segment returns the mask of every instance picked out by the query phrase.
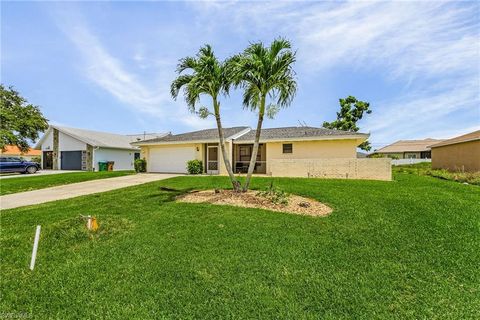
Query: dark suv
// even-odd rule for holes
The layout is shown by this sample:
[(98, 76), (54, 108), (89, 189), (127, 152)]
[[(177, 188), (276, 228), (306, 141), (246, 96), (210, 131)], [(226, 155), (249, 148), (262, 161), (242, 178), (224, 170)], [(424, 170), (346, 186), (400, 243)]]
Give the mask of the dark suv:
[(26, 161), (20, 158), (16, 157), (10, 157), (2, 156), (0, 159), (0, 173), (10, 173), (14, 172), (25, 173), (33, 174), (40, 169), (40, 164), (36, 162)]

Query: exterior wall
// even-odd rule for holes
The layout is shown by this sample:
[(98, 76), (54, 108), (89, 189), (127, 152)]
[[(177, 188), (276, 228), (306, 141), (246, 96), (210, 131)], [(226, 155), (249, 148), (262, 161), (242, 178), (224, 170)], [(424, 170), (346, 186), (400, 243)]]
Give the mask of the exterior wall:
[(480, 171), (480, 141), (469, 141), (471, 142), (466, 142), (432, 148), (432, 169), (446, 169), (452, 171), (464, 171), (473, 172)]
[[(183, 147), (195, 147), (195, 159), (204, 162), (205, 161), (204, 148), (204, 144), (198, 143), (192, 144), (194, 143), (190, 144), (172, 144), (153, 146), (141, 146), (141, 159), (145, 158), (147, 162), (147, 172), (150, 172), (150, 161), (149, 156), (150, 150), (154, 149), (171, 148), (176, 146)], [(222, 160), (221, 155), (219, 161)], [(221, 152), (220, 149), (219, 152)]]
[(266, 143), (267, 174), (271, 174), (271, 166), (272, 160), (277, 159), (291, 160), (292, 159), (317, 159), (340, 158), (356, 158), (356, 148), (358, 144), (356, 140), (320, 140), (316, 141), (302, 141), (284, 142), (287, 143), (292, 143), (293, 152), (289, 154), (283, 154), (283, 142), (274, 142)]
[[(59, 138), (59, 151), (75, 151), (86, 150), (86, 144), (61, 132), (58, 132)], [(41, 151), (53, 151), (54, 148), (53, 133), (54, 130), (51, 130), (47, 135), (41, 147)]]
[(421, 152), (409, 152), (391, 153), (386, 153), (378, 152), (380, 153), (375, 153), (377, 154), (385, 156), (385, 157), (403, 159), (422, 159), (421, 154)]
[[(41, 146), (41, 151), (53, 151), (53, 169), (57, 170), (61, 168), (61, 151), (80, 151), (87, 150), (87, 144), (84, 143), (70, 136), (58, 131), (57, 129), (53, 129), (48, 132)], [(55, 142), (54, 137), (56, 131), (58, 135), (58, 147)], [(43, 155), (42, 157), (42, 168), (43, 166)]]
[(87, 144), (86, 164), (86, 170), (89, 171), (93, 171), (94, 167), (93, 166), (93, 162), (94, 150), (92, 146)]
[[(223, 156), (220, 145), (219, 143), (218, 149), (219, 155), (219, 160), (218, 158), (219, 164), (219, 174), (224, 175), (228, 175), (224, 161)], [(232, 143), (230, 142), (225, 142), (225, 147), (227, 151), (228, 157), (228, 161), (229, 159), (231, 166), (232, 164), (232, 158), (233, 154), (232, 149)]]
[(419, 152), (406, 152), (405, 151), (403, 159), (404, 158), (405, 159), (421, 159), (421, 153)]
[(59, 132), (59, 151), (80, 151), (87, 150), (87, 144), (72, 137), (61, 132)]
[(298, 177), (321, 178), (356, 179), (379, 180), (390, 181), (392, 176), (390, 158), (366, 159), (331, 158), (323, 159), (274, 159), (270, 160), (270, 165), (271, 175), (277, 177)]
[(134, 170), (134, 157), (135, 151), (133, 150), (112, 149), (108, 148), (100, 148), (98, 149), (94, 149), (93, 154), (93, 167), (95, 171), (99, 170), (98, 162), (103, 161), (114, 161), (114, 171), (127, 170)]

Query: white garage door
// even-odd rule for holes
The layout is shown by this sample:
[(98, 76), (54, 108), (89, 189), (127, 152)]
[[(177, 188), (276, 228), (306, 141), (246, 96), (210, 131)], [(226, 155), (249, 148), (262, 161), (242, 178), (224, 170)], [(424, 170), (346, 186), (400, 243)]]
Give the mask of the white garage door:
[(149, 156), (150, 165), (149, 166), (151, 172), (187, 173), (186, 166), (187, 161), (195, 159), (195, 147), (166, 147), (164, 148), (154, 148), (150, 149)]

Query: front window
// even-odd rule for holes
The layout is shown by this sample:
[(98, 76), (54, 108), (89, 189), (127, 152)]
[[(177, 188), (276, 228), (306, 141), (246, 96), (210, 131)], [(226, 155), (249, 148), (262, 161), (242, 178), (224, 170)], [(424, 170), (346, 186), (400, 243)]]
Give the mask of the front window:
[(283, 144), (283, 153), (285, 154), (289, 154), (293, 153), (293, 148), (292, 144)]

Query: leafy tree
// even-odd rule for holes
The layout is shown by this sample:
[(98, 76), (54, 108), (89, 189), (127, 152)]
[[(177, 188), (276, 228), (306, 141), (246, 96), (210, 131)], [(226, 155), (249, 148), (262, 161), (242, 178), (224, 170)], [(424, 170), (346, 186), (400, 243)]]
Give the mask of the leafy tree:
[(38, 106), (30, 104), (16, 91), (12, 87), (6, 88), (0, 84), (0, 148), (4, 151), (7, 145), (12, 145), (16, 146), (23, 152), (27, 152), (29, 148), (29, 141), (33, 142), (39, 138), (39, 132), (45, 131), (48, 127), (47, 121), (43, 116)]
[(231, 58), (228, 62), (229, 76), (236, 87), (240, 87), (244, 90), (243, 95), (243, 105), (245, 109), (249, 109), (258, 113), (258, 117), (255, 140), (250, 161), (245, 183), (243, 187), (243, 191), (248, 190), (251, 179), (255, 166), (259, 145), (259, 141), (264, 117), (266, 114), (269, 118), (273, 118), (280, 108), (284, 108), (289, 106), (295, 95), (297, 87), (293, 65), (296, 60), (296, 53), (291, 50), (291, 45), (289, 41), (282, 38), (274, 40), (268, 48), (261, 42), (251, 44), (244, 52)]
[[(218, 60), (213, 51), (210, 45), (206, 45), (199, 50), (195, 57), (187, 57), (180, 59), (177, 69), (178, 77), (171, 83), (171, 95), (176, 100), (183, 87), (184, 98), (191, 112), (196, 113), (203, 119), (211, 115), (215, 117), (217, 125), (221, 150), (227, 171), (235, 191), (239, 191), (241, 186), (235, 177), (228, 157), (225, 145), (225, 139), (221, 120), (219, 95), (228, 95), (230, 84), (226, 70), (226, 63)], [(198, 104), (202, 95), (209, 96), (212, 100), (212, 107), (201, 106), (197, 109)]]
[[(324, 122), (322, 126), (328, 129), (335, 129), (347, 131), (358, 132), (359, 128), (356, 123), (363, 118), (364, 113), (370, 114), (372, 111), (368, 102), (361, 101), (352, 96), (348, 96), (347, 98), (343, 99), (339, 99), (340, 107), (340, 112), (337, 112), (337, 119), (332, 122)], [(358, 147), (366, 151), (371, 150), (371, 146), (369, 140), (362, 142)]]

